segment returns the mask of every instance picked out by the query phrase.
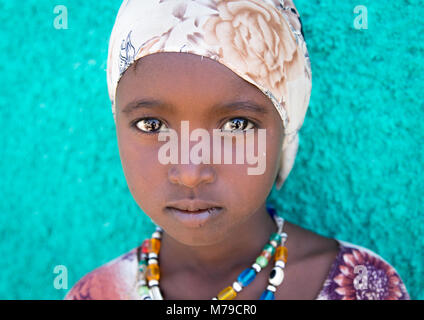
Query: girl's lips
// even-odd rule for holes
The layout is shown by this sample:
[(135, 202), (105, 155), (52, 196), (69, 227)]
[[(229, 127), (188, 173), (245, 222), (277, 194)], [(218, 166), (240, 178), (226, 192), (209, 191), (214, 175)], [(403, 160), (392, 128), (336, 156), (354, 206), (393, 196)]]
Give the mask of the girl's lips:
[(182, 210), (171, 207), (168, 207), (167, 210), (169, 212), (181, 223), (186, 226), (190, 228), (198, 228), (202, 227), (211, 219), (218, 215), (222, 212), (223, 208), (212, 208), (204, 210), (192, 211)]

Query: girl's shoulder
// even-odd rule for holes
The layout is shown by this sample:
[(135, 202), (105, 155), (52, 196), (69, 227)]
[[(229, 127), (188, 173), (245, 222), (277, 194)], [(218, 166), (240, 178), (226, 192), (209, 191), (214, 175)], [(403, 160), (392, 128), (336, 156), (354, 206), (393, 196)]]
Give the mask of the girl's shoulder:
[(65, 296), (65, 300), (134, 300), (138, 298), (135, 295), (136, 291), (138, 262), (137, 255), (140, 247), (137, 247), (97, 268), (83, 276), (70, 290)]
[(380, 256), (376, 253), (369, 249), (346, 241), (335, 239), (339, 245), (339, 252), (331, 267), (330, 271), (316, 300), (409, 300), (410, 297), (404, 284), (395, 268)]

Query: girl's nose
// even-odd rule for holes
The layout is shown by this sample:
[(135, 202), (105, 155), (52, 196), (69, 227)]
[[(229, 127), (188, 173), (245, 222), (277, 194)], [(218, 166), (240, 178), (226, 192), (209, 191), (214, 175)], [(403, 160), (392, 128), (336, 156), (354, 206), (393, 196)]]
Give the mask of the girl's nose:
[(202, 183), (211, 183), (215, 181), (216, 175), (215, 171), (210, 165), (206, 164), (181, 164), (177, 165), (174, 165), (169, 169), (168, 174), (169, 181), (174, 184), (178, 184), (183, 185), (190, 188), (194, 188), (198, 185)]

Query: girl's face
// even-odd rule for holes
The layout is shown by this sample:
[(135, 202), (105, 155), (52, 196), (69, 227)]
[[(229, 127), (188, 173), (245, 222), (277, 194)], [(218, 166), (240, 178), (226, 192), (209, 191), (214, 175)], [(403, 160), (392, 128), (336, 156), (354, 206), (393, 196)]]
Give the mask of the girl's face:
[[(139, 207), (170, 236), (181, 243), (194, 246), (209, 245), (222, 241), (228, 234), (236, 232), (239, 226), (253, 215), (263, 210), (268, 195), (274, 183), (279, 167), (283, 135), (282, 121), (271, 101), (257, 88), (241, 78), (225, 66), (211, 59), (188, 53), (156, 53), (142, 58), (125, 72), (118, 85), (116, 96), (116, 126), (119, 150), (125, 176), (130, 190)], [(220, 163), (213, 161), (213, 133), (213, 129), (232, 130), (246, 130), (254, 128), (254, 155), (258, 156), (259, 145), (266, 142), (266, 157), (262, 160), (267, 167), (262, 175), (248, 175), (248, 168), (256, 168), (258, 164), (249, 164), (246, 160), (247, 152), (243, 151), (245, 161), (241, 164), (236, 164), (236, 138), (231, 144), (232, 159), (230, 164), (224, 164), (224, 141), (221, 148), (222, 156)], [(190, 151), (201, 139), (181, 141), (184, 137), (181, 132), (182, 121), (188, 121), (190, 134), (195, 129), (201, 128), (209, 131), (210, 163), (194, 164), (192, 158), (187, 165), (181, 162), (181, 144), (188, 144)], [(181, 200), (201, 200), (213, 203), (222, 208), (218, 214), (213, 214), (204, 222), (195, 224), (182, 222), (168, 207), (171, 202), (177, 202)], [(159, 161), (160, 149), (170, 141), (158, 141), (159, 133), (169, 129), (175, 130), (178, 136), (178, 164), (163, 164)], [(266, 141), (258, 142), (258, 133), (257, 129), (266, 129)], [(256, 108), (243, 108), (239, 101), (250, 101), (249, 105), (258, 107), (261, 111)], [(141, 100), (153, 100), (157, 103), (145, 103), (134, 104)], [(239, 133), (247, 138), (244, 132)]]

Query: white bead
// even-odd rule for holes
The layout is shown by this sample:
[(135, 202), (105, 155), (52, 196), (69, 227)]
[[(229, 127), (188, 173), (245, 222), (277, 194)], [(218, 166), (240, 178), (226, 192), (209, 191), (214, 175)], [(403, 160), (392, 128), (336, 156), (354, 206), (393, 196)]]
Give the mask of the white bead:
[(283, 281), (284, 277), (284, 273), (283, 269), (278, 267), (274, 267), (271, 272), (269, 280), (269, 283), (275, 286), (279, 286)]
[(150, 288), (149, 291), (150, 294), (152, 299), (155, 300), (163, 300), (163, 298), (161, 294), (160, 290), (158, 286), (154, 286)]
[(273, 241), (270, 241), (270, 243), (275, 249), (277, 246), (277, 242), (275, 240), (271, 240)]
[(158, 231), (154, 232), (152, 235), (152, 238), (159, 239), (161, 239), (161, 235), (160, 232), (156, 232)]
[(237, 293), (241, 291), (242, 289), (242, 287), (239, 282), (234, 282), (232, 286), (233, 288)]
[(148, 259), (157, 259), (158, 257), (156, 253), (149, 253), (148, 255)]
[(268, 285), (267, 287), (267, 291), (268, 290), (275, 293), (276, 291), (276, 287), (272, 285)]
[(258, 274), (261, 270), (261, 267), (256, 263), (255, 262), (252, 266), (252, 267)]
[(213, 300), (219, 300), (215, 297), (213, 298), (211, 299)]
[(158, 286), (159, 284), (160, 283), (156, 280), (150, 280), (148, 283), (148, 285), (149, 287)]
[(145, 286), (146, 284), (146, 280), (144, 279), (140, 279), (137, 283), (138, 286)]
[(282, 268), (283, 269), (285, 268), (285, 264), (284, 261), (278, 260), (275, 262), (275, 266), (278, 267)]
[(148, 261), (148, 263), (149, 265), (154, 264), (158, 264), (158, 261), (156, 259), (150, 258)]

